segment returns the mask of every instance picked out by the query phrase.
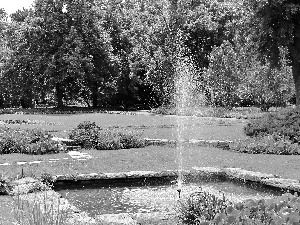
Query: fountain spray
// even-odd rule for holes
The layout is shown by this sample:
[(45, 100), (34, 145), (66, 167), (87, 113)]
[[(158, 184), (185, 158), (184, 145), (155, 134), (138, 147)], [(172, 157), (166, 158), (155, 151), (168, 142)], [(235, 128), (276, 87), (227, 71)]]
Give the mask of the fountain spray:
[[(174, 99), (176, 107), (177, 133), (177, 153), (178, 173), (178, 184), (177, 191), (180, 198), (184, 176), (183, 175), (183, 154), (185, 146), (186, 139), (186, 129), (188, 122), (188, 118), (183, 116), (187, 114), (189, 108), (195, 104), (198, 105), (198, 99), (199, 94), (197, 90), (198, 85), (195, 80), (199, 75), (195, 67), (188, 48), (186, 48), (185, 43), (186, 38), (182, 32), (183, 31), (178, 30), (177, 32), (175, 44), (176, 44), (176, 50), (174, 59), (175, 71), (174, 84), (175, 86)], [(197, 96), (197, 98), (194, 97)]]

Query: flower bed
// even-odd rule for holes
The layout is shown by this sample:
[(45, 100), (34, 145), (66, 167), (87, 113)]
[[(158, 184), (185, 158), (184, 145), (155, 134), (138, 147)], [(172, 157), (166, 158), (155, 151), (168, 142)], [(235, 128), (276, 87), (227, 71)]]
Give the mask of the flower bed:
[(43, 154), (56, 153), (60, 151), (65, 150), (66, 147), (51, 139), (53, 137), (49, 133), (43, 130), (39, 129), (29, 129), (25, 130), (8, 128), (0, 128), (0, 154), (20, 153), (23, 154)]

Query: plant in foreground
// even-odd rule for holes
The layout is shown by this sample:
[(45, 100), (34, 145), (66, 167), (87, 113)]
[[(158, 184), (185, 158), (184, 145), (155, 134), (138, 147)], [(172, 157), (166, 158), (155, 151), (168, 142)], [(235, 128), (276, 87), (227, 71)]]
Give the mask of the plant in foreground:
[(68, 208), (64, 206), (62, 202), (60, 202), (60, 198), (54, 198), (47, 195), (47, 192), (42, 193), (44, 194), (38, 197), (33, 194), (29, 195), (25, 198), (24, 196), (17, 195), (15, 198), (15, 202), (14, 217), (18, 224), (19, 225), (63, 225), (67, 224), (70, 212)]
[(207, 192), (202, 191), (196, 192), (191, 194), (187, 199), (179, 202), (177, 209), (179, 220), (185, 224), (190, 224), (188, 225), (196, 224), (200, 224), (206, 221), (211, 221), (215, 218), (217, 214), (225, 212), (226, 208), (232, 204), (231, 202), (227, 201), (223, 194), (223, 198), (221, 199)]
[(240, 224), (245, 224), (262, 225), (266, 224), (275, 225), (300, 225), (300, 199), (297, 195), (293, 195), (289, 193), (284, 194), (276, 198), (256, 200), (249, 199), (243, 202), (234, 204), (225, 200), (223, 195), (223, 199), (219, 199), (215, 196), (204, 192), (198, 192), (193, 194), (187, 199), (184, 201), (180, 202), (178, 209), (179, 214), (179, 218), (184, 224), (205, 225), (216, 225), (231, 224), (235, 225)]

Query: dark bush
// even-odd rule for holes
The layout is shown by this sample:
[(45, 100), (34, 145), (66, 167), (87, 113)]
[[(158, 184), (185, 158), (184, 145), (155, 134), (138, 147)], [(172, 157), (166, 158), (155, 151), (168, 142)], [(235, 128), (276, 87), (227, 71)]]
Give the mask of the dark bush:
[(77, 129), (81, 129), (88, 130), (97, 128), (101, 128), (99, 127), (94, 123), (96, 122), (85, 121), (81, 123), (77, 126)]
[(110, 150), (130, 148), (139, 148), (145, 146), (145, 141), (142, 139), (140, 139), (140, 134), (136, 132), (127, 130), (111, 129), (103, 129), (95, 124), (94, 122), (85, 121), (85, 122), (78, 124), (77, 128), (73, 129), (69, 136), (73, 141), (74, 139), (75, 144), (85, 148), (89, 149), (93, 148), (99, 150)]
[(39, 154), (56, 153), (60, 151), (60, 150), (64, 150), (64, 146), (60, 145), (56, 142), (51, 139), (51, 135), (45, 131), (39, 129), (27, 130), (16, 129), (6, 128), (0, 128), (0, 154), (20, 153), (25, 154)]
[(244, 129), (245, 134), (250, 137), (257, 136), (277, 135), (287, 139), (294, 143), (300, 143), (300, 109), (293, 109), (291, 110), (285, 110), (280, 112), (272, 113), (266, 115), (259, 119), (253, 120), (246, 125)]

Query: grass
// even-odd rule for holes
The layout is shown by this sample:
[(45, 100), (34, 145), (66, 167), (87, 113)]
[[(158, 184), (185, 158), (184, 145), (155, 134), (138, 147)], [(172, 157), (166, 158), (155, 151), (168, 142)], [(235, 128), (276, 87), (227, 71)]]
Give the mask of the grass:
[[(231, 109), (226, 109), (222, 107), (218, 107), (198, 106), (186, 108), (183, 111), (179, 112), (177, 108), (172, 106), (168, 106), (164, 107), (163, 106), (152, 110), (153, 113), (167, 115), (176, 115), (176, 114), (180, 113), (180, 115), (194, 116), (205, 117), (211, 117), (232, 118), (256, 118), (260, 117), (264, 114), (269, 113), (267, 112), (262, 112), (260, 108), (254, 107), (234, 107)], [(271, 107), (268, 112), (272, 112), (284, 109), (285, 108), (277, 107)]]
[[(80, 123), (86, 121), (94, 122), (99, 126), (108, 128), (111, 127), (136, 129), (143, 132), (143, 137), (154, 138), (162, 138), (173, 139), (177, 138), (178, 128), (178, 118), (170, 116), (156, 116), (134, 115), (122, 115), (93, 113), (88, 113), (86, 114), (38, 115), (16, 114), (0, 115), (0, 120), (25, 120), (27, 119), (32, 120), (45, 121), (45, 123), (31, 124), (14, 124), (0, 125), (1, 126), (5, 126), (24, 129), (31, 128), (41, 128), (51, 132), (54, 135), (61, 137), (68, 137), (68, 133)], [(193, 117), (185, 117), (181, 118), (185, 123), (185, 127), (182, 131), (183, 138), (196, 139), (213, 139), (228, 140), (246, 138), (242, 131), (244, 124), (242, 120), (209, 118)]]
[[(146, 170), (154, 171), (169, 170), (174, 170), (178, 169), (177, 157), (178, 153), (176, 148), (167, 147), (147, 146), (149, 147), (138, 149), (129, 149), (102, 151), (92, 150), (84, 150), (95, 158), (85, 161), (79, 161), (71, 159), (54, 162), (47, 162), (39, 164), (24, 165), (0, 166), (0, 173), (12, 178), (20, 176), (22, 169), (26, 175), (34, 175), (39, 178), (43, 173), (48, 173), (54, 175), (63, 174), (94, 173), (116, 172)], [(236, 167), (248, 170), (274, 174), (287, 178), (300, 180), (300, 163), (299, 165), (300, 156), (290, 155), (260, 155), (239, 153), (207, 147), (189, 147), (184, 149), (183, 156), (183, 167), (188, 170), (194, 167), (212, 166), (217, 167)], [(0, 160), (6, 156), (1, 155)], [(27, 155), (25, 159), (30, 159)], [(62, 154), (60, 157), (64, 157)]]
[[(10, 154), (0, 155), (0, 164), (6, 163), (10, 163), (15, 164), (18, 162), (22, 161), (27, 162), (38, 161), (42, 161), (51, 159), (55, 159), (72, 158), (66, 153), (49, 154), (39, 155), (31, 155), (25, 154), (14, 153)], [(2, 167), (1, 165), (0, 167)]]

